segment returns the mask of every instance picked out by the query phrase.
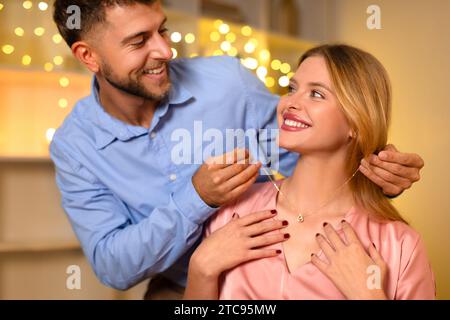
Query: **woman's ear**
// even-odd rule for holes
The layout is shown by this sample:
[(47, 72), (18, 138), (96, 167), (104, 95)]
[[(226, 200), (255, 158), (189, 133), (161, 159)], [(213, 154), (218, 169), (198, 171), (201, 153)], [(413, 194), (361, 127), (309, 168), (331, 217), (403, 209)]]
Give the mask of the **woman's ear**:
[(89, 44), (83, 41), (79, 41), (74, 43), (71, 47), (74, 56), (90, 70), (91, 72), (96, 73), (99, 71), (99, 64), (97, 60), (97, 56), (93, 51)]
[(351, 140), (356, 139), (357, 135), (353, 130), (350, 130), (349, 132), (348, 139)]

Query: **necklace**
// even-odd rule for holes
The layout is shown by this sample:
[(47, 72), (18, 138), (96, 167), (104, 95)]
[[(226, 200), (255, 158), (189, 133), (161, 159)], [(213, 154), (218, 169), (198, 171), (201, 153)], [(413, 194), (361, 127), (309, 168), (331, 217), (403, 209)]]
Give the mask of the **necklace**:
[[(323, 208), (331, 202), (336, 196), (340, 190), (350, 182), (360, 169), (357, 169), (350, 178), (345, 181), (333, 194), (331, 198), (322, 204), (315, 210), (312, 212), (307, 213), (309, 214), (305, 214), (300, 210), (298, 210), (299, 213), (297, 217), (297, 222), (302, 223), (304, 222), (305, 217), (309, 216), (311, 215)], [(289, 205), (297, 211), (296, 206), (292, 206), (292, 203), (289, 202), (289, 198), (282, 192), (280, 188), (276, 183), (272, 176), (265, 167), (262, 167), (266, 174), (268, 175), (269, 179), (277, 190), (279, 194), (283, 196), (289, 203)]]

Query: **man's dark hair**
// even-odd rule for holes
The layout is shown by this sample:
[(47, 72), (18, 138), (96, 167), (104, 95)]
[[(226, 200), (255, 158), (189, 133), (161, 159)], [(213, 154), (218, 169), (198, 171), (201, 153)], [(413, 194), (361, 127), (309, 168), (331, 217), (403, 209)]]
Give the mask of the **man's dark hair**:
[[(70, 48), (75, 42), (82, 40), (95, 25), (107, 22), (106, 21), (106, 9), (117, 5), (122, 6), (132, 5), (137, 3), (146, 4), (152, 4), (158, 0), (56, 0), (54, 4), (53, 18), (61, 35)], [(70, 28), (67, 24), (68, 20), (73, 13), (69, 9), (69, 14), (67, 11), (70, 6), (76, 6), (80, 9), (81, 15), (81, 28)]]

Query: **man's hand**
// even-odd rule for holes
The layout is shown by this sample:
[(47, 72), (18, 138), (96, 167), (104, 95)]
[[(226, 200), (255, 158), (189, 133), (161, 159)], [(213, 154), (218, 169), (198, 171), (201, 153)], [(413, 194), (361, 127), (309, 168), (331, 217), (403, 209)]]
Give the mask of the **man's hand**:
[(414, 182), (420, 181), (420, 171), (424, 165), (423, 159), (417, 154), (400, 153), (393, 145), (388, 145), (378, 156), (372, 155), (367, 159), (363, 159), (361, 163), (360, 170), (364, 175), (380, 187), (381, 187), (385, 195), (390, 196), (398, 196), (405, 190), (410, 188)]
[(235, 199), (249, 189), (251, 185), (255, 182), (259, 174), (259, 170), (261, 167), (261, 163), (251, 164), (248, 150), (236, 149), (226, 154), (208, 159), (193, 176), (192, 181), (194, 187), (199, 195), (205, 203), (212, 207), (219, 207)]

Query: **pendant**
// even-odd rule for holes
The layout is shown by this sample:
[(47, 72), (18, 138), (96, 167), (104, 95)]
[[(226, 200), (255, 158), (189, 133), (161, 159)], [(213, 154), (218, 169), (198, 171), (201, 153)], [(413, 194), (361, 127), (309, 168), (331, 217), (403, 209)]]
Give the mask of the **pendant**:
[(303, 223), (304, 222), (304, 218), (302, 214), (299, 214), (297, 218), (297, 220), (299, 223)]

